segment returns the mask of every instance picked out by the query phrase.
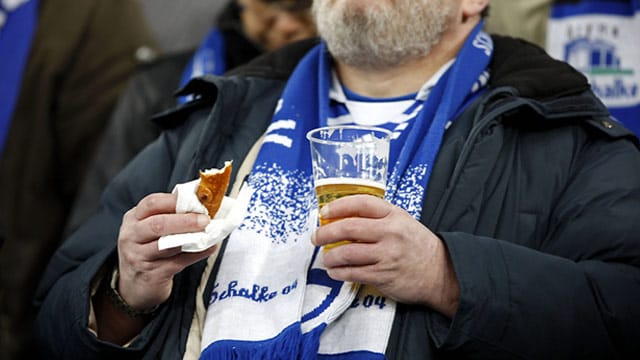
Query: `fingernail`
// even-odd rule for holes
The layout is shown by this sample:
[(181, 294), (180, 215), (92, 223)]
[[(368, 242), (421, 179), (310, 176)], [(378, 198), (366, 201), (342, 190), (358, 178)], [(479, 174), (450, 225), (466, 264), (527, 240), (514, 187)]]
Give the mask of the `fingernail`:
[(325, 204), (320, 210), (319, 213), (320, 217), (327, 218), (329, 214), (329, 204)]
[(198, 215), (197, 220), (197, 225), (200, 227), (206, 227), (210, 222), (210, 218), (206, 215)]
[(314, 231), (311, 236), (311, 242), (314, 246), (318, 246), (316, 244), (316, 235), (315, 231)]

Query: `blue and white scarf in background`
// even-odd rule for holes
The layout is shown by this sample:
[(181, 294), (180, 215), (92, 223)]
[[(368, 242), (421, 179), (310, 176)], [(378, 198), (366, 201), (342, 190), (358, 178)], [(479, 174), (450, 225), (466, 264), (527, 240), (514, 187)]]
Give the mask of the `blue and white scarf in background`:
[(578, 1), (558, 0), (553, 3), (547, 34), (547, 50), (551, 56), (567, 62), (582, 72), (588, 77), (594, 92), (609, 109), (614, 117), (640, 136), (640, 49), (637, 38), (640, 33), (640, 0), (582, 0)]
[[(322, 252), (310, 244), (310, 236), (317, 225), (317, 206), (313, 185), (309, 145), (305, 135), (307, 131), (327, 124), (330, 112), (329, 90), (331, 79), (331, 61), (323, 43), (306, 55), (294, 71), (285, 88), (246, 186), (253, 192), (248, 214), (241, 226), (231, 234), (215, 280), (203, 331), (201, 359), (324, 359), (383, 359), (395, 313), (395, 303), (372, 288), (334, 280), (328, 277), (321, 260)], [(392, 142), (390, 163), (393, 167), (387, 188), (388, 200), (405, 209), (418, 219), (430, 173), (441, 143), (446, 125), (479, 90), (478, 79), (487, 79), (486, 69), (492, 54), (493, 45), (489, 36), (480, 31), (481, 23), (469, 37), (455, 62), (432, 89), (426, 102), (420, 104), (415, 116), (403, 123), (382, 124), (395, 132)]]
[[(226, 55), (226, 42), (223, 33), (217, 28), (212, 28), (201, 43), (186, 66), (183, 72), (179, 86), (183, 87), (193, 78), (207, 74), (216, 75), (221, 75), (227, 70)], [(192, 99), (192, 95), (177, 97), (178, 104), (184, 104)]]
[(17, 0), (9, 1), (0, 1), (0, 155), (2, 152), (20, 90), (23, 72), (26, 65), (37, 23), (38, 5), (38, 0)]

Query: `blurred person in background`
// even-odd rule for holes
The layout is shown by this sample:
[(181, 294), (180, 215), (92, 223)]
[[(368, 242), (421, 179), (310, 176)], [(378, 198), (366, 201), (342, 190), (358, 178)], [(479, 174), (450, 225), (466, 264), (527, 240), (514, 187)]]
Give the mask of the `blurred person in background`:
[(311, 0), (238, 0), (230, 3), (217, 20), (217, 24), (204, 39), (197, 50), (171, 54), (159, 57), (156, 61), (142, 65), (121, 97), (82, 186), (66, 226), (65, 235), (69, 235), (74, 230), (98, 208), (100, 195), (108, 183), (134, 155), (155, 138), (163, 128), (172, 127), (171, 123), (163, 121), (157, 122), (151, 120), (152, 116), (174, 107), (177, 103), (184, 104), (190, 99), (186, 96), (175, 98), (175, 92), (180, 86), (184, 86), (193, 78), (205, 75), (220, 75), (253, 59), (262, 53), (274, 50), (292, 42), (316, 36), (316, 30), (310, 12)]
[(0, 2), (0, 125), (0, 235), (4, 244), (0, 252), (0, 357), (5, 360), (26, 359), (32, 346), (30, 337), (33, 318), (32, 297), (41, 273), (53, 251), (59, 244), (64, 223), (100, 135), (120, 95), (136, 66), (153, 56), (156, 46), (137, 3), (126, 0), (20, 0)]

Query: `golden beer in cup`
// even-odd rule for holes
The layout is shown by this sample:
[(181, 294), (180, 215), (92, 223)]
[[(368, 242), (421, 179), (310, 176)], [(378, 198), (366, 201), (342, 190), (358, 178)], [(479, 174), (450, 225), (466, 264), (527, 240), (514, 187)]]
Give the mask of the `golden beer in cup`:
[[(307, 136), (310, 142), (314, 182), (319, 209), (331, 201), (346, 196), (361, 194), (366, 194), (384, 198), (386, 182), (391, 132), (385, 129), (372, 127), (358, 126), (330, 126), (310, 131)], [(345, 241), (324, 246), (324, 251), (349, 241)], [(321, 226), (338, 219), (326, 220), (320, 217), (318, 222)]]
[[(329, 181), (320, 181), (315, 187), (316, 195), (318, 200), (319, 208), (320, 209), (329, 202), (342, 197), (351, 195), (364, 194), (372, 195), (382, 199), (385, 193), (385, 189), (380, 187), (378, 183), (353, 182), (353, 179), (345, 178), (343, 179), (326, 179)], [(324, 249), (325, 251), (348, 242), (347, 240), (331, 244), (325, 245)], [(326, 220), (319, 216), (319, 222), (320, 226), (324, 225), (336, 219)]]

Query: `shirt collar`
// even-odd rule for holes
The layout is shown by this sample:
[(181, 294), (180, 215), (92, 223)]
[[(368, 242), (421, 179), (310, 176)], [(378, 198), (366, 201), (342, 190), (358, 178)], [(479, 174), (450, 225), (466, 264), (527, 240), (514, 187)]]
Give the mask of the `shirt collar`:
[[(451, 67), (455, 60), (454, 58), (439, 68), (433, 76), (425, 82), (417, 93), (416, 100), (421, 101), (425, 101), (432, 89), (446, 72)], [(345, 104), (348, 100), (343, 90), (342, 85), (334, 68), (331, 73), (332, 78), (331, 81), (331, 87), (329, 91), (329, 98), (334, 101)]]

